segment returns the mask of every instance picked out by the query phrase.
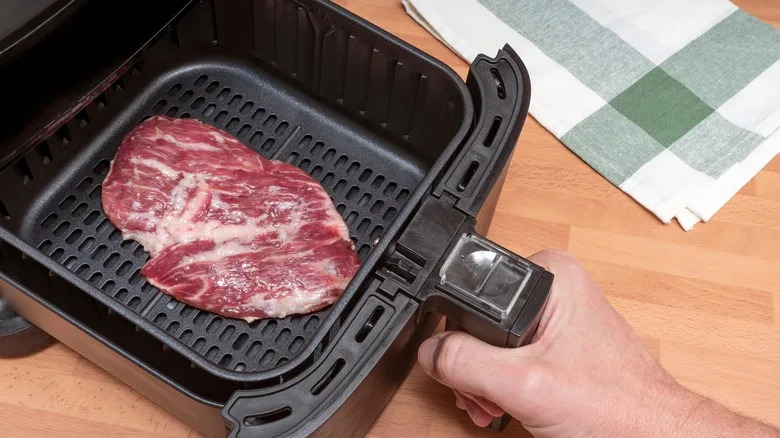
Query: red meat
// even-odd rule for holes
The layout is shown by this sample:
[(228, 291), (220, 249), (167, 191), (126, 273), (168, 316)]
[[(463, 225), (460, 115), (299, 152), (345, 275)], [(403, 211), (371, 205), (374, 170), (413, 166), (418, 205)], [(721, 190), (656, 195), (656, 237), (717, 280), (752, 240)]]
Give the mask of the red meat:
[(122, 232), (123, 238), (137, 240), (152, 256), (140, 272), (149, 282), (164, 292), (194, 307), (225, 316), (250, 321), (267, 317), (277, 318), (316, 311), (336, 301), (359, 267), (359, 260), (345, 224), (324, 189), (308, 174), (289, 164), (263, 158), (228, 133), (196, 120), (156, 116), (141, 122), (123, 139), (102, 187), (102, 205), (109, 220)]

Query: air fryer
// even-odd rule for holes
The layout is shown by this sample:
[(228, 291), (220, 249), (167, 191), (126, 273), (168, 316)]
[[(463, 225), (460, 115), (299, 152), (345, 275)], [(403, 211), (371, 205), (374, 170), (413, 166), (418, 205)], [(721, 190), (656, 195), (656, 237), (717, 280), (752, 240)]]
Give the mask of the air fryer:
[[(442, 316), (484, 341), (509, 348), (525, 345), (533, 336), (552, 281), (552, 274), (484, 237), (509, 162), (527, 114), (530, 92), (528, 73), (511, 46), (474, 60), (465, 83), (446, 65), (326, 0), (216, 0), (156, 2), (145, 0), (124, 4), (94, 0), (62, 3), (34, 15), (42, 33), (7, 31), (2, 48), (0, 74), (7, 89), (7, 116), (0, 131), (0, 311), (0, 354), (19, 353), (20, 344), (30, 349), (44, 344), (50, 334), (210, 437), (361, 436), (367, 432), (414, 363), (418, 345), (432, 333)], [(320, 181), (347, 224), (361, 260), (360, 269), (335, 305), (314, 313), (247, 323), (191, 308), (148, 284), (139, 272), (149, 255), (135, 241), (125, 240), (106, 218), (100, 202), (101, 184), (122, 137), (141, 120), (155, 114), (195, 118), (230, 132), (264, 157), (293, 163)]]

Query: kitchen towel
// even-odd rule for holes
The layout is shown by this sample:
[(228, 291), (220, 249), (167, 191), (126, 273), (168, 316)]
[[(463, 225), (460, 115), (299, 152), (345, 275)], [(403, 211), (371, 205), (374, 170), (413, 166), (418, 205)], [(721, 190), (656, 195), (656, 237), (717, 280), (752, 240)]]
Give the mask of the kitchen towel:
[(531, 75), (531, 115), (599, 173), (668, 224), (674, 217), (687, 232), (698, 222), (709, 220), (734, 194), (760, 171), (780, 150), (780, 31), (743, 11), (727, 0), (402, 0), (409, 15), (469, 63), (480, 53), (492, 56), (507, 43), (521, 56)]

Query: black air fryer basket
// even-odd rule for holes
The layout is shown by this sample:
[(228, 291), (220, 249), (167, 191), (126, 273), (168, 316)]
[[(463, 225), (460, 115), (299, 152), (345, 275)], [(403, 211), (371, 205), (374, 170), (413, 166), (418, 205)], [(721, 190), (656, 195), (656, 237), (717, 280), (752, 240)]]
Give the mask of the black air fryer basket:
[[(496, 198), (528, 110), (530, 85), (523, 63), (509, 47), (474, 61), (465, 83), (447, 66), (326, 0), (219, 0), (115, 3), (99, 1), (51, 2), (50, 16), (36, 16), (42, 33), (9, 33), (0, 52), (0, 75), (13, 109), (0, 130), (0, 324), (0, 355), (37, 345), (49, 333), (209, 436), (364, 435), (414, 362), (418, 345), (432, 333), (442, 314), (468, 332), (495, 345), (513, 347), (527, 343), (533, 336), (553, 275), (482, 237), (492, 216)], [(246, 323), (191, 308), (152, 287), (138, 272), (149, 256), (135, 241), (124, 240), (102, 213), (100, 187), (122, 137), (141, 120), (155, 114), (195, 118), (231, 132), (263, 156), (293, 163), (320, 181), (348, 225), (363, 265), (335, 305), (315, 313)]]

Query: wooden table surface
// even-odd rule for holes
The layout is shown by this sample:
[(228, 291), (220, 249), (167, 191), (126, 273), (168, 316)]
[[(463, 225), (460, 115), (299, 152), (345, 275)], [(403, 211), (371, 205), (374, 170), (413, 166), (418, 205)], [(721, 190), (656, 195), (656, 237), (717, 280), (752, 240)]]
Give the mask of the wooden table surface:
[[(524, 128), (499, 203), (489, 237), (524, 256), (547, 247), (566, 248), (582, 259), (610, 299), (641, 336), (655, 357), (685, 386), (716, 399), (732, 409), (780, 426), (780, 188), (780, 156), (774, 160), (730, 201), (708, 224), (698, 224), (692, 232), (685, 233), (677, 224), (665, 225), (589, 168), (531, 118)], [(136, 436), (197, 437), (198, 433), (109, 374), (59, 343), (41, 352), (24, 358), (0, 360), (0, 437)], [(478, 429), (455, 407), (451, 392), (435, 383), (415, 368), (371, 431), (373, 437), (426, 436), (496, 436), (494, 432)], [(342, 5), (451, 65), (464, 78), (469, 66), (405, 15), (399, 0), (339, 0)], [(734, 3), (775, 26), (780, 26), (780, 4), (775, 0), (739, 0)], [(521, 436), (525, 432), (515, 423), (503, 436)]]

